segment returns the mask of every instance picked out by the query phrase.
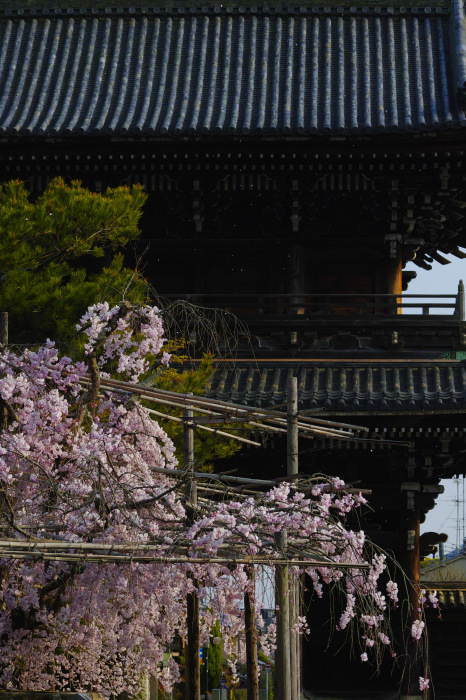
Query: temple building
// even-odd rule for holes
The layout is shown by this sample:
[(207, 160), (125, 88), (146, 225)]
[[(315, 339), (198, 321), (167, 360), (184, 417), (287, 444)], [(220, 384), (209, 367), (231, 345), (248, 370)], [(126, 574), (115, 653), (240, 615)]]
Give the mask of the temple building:
[[(142, 183), (149, 195), (140, 247), (146, 250), (146, 270), (160, 295), (229, 310), (248, 325), (234, 358), (222, 360), (206, 393), (217, 398), (254, 405), (280, 406), (286, 402), (286, 378), (298, 376), (299, 408), (369, 428), (354, 442), (320, 439), (300, 443), (300, 470), (335, 474), (372, 491), (372, 510), (364, 514), (362, 524), (370, 536), (395, 554), (412, 580), (419, 581), (419, 527), (441, 490), (440, 479), (465, 473), (466, 353), (465, 297), (462, 282), (455, 296), (439, 299), (433, 282), (431, 297), (409, 297), (408, 261), (429, 270), (433, 261), (448, 264), (445, 254), (465, 258), (466, 236), (466, 18), (462, 0), (314, 2), (254, 4), (230, 2), (187, 5), (149, 1), (142, 7), (18, 5), (0, 11), (0, 161), (3, 179), (22, 178), (34, 194), (41, 191), (51, 178), (79, 179), (94, 191), (121, 184)], [(324, 643), (316, 631), (304, 647), (303, 687), (308, 691), (339, 690), (348, 679), (334, 674), (335, 657), (317, 648)], [(241, 470), (259, 476), (283, 473), (284, 453), (269, 442), (262, 451), (245, 450), (238, 459)], [(377, 687), (368, 676), (353, 674), (353, 689)], [(434, 682), (437, 699), (452, 697), (440, 676)], [(400, 679), (396, 674), (383, 682), (395, 688)]]

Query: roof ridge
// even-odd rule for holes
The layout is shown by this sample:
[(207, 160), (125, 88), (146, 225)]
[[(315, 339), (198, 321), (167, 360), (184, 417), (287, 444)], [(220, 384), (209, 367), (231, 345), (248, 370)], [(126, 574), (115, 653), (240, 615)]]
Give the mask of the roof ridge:
[(28, 17), (78, 15), (105, 16), (116, 15), (187, 14), (219, 14), (296, 15), (319, 14), (374, 14), (378, 15), (395, 14), (449, 14), (451, 7), (450, 0), (395, 0), (383, 3), (373, 0), (324, 0), (324, 2), (309, 2), (285, 3), (271, 2), (267, 4), (256, 4), (250, 1), (225, 3), (220, 4), (213, 2), (194, 2), (184, 3), (180, 0), (164, 3), (149, 1), (143, 4), (135, 4), (128, 0), (119, 0), (109, 7), (106, 0), (89, 0), (77, 1), (71, 6), (62, 2), (50, 3), (46, 0), (35, 0), (34, 6), (28, 5), (12, 7), (4, 0), (0, 0), (0, 16), (16, 17), (14, 16)]

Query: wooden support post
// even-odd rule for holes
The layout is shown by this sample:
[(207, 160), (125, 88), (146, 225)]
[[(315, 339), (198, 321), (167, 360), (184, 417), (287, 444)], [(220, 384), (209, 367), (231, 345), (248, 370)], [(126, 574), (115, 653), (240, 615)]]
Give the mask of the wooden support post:
[(465, 321), (465, 292), (463, 280), (460, 280), (458, 285), (457, 306), (457, 312), (459, 321)]
[[(184, 441), (183, 452), (184, 464), (186, 472), (194, 472), (194, 429), (185, 423), (184, 428)], [(192, 521), (194, 517), (194, 510), (197, 505), (197, 489), (195, 480), (190, 478), (187, 485), (186, 497), (188, 504), (188, 516)], [(184, 409), (183, 414), (184, 418), (187, 419), (193, 418), (193, 411), (190, 407), (189, 409)]]
[(287, 474), (289, 476), (297, 474), (299, 470), (298, 459), (298, 396), (297, 377), (292, 377), (288, 380), (287, 387)]
[[(244, 596), (245, 616), (246, 654), (247, 692), (247, 700), (259, 700), (258, 656), (257, 651), (256, 607), (255, 600), (255, 589), (252, 593), (247, 591)], [(255, 586), (254, 581), (255, 577), (254, 572), (254, 567), (250, 565), (247, 569), (248, 580)]]
[[(401, 302), (402, 286), (402, 263), (401, 258), (397, 256), (388, 258), (385, 262), (385, 282), (383, 292), (387, 294), (400, 295), (395, 297), (394, 298), (392, 303), (396, 304)], [(397, 314), (401, 314), (402, 310), (390, 304), (391, 308), (383, 308), (383, 313)]]
[[(185, 678), (186, 700), (200, 700), (200, 641), (199, 618), (199, 600), (197, 594), (194, 592), (187, 595), (187, 645), (185, 659)], [(187, 471), (194, 471), (194, 431), (192, 427), (184, 425), (184, 464)], [(187, 506), (188, 520), (193, 522), (197, 503), (197, 489), (195, 480), (191, 478), (188, 483), (186, 495), (188, 504)], [(193, 418), (193, 413), (192, 409), (184, 409), (184, 418)], [(193, 579), (193, 585), (196, 586), (197, 582)]]
[(199, 600), (197, 594), (194, 592), (187, 595), (187, 644), (185, 660), (185, 672), (186, 700), (200, 700), (200, 650), (199, 627)]
[(159, 700), (159, 696), (158, 687), (159, 685), (157, 676), (151, 676), (150, 679), (150, 700)]
[[(289, 590), (288, 569), (288, 565), (281, 565), (276, 567), (275, 580), (275, 592), (276, 604), (278, 608), (277, 613), (277, 645), (275, 661), (275, 681), (276, 689), (275, 696), (281, 700), (291, 700), (291, 689), (290, 648), (290, 627), (289, 604)], [(280, 532), (277, 537), (279, 545), (283, 552), (286, 551), (286, 532)]]
[[(298, 582), (290, 578), (289, 585), (289, 603), (290, 629), (289, 633), (290, 637), (289, 643), (290, 663), (290, 688), (291, 700), (298, 700), (300, 695), (300, 643), (299, 636), (294, 629), (295, 623), (299, 614)], [(296, 377), (292, 377), (287, 381), (287, 476), (298, 474), (299, 470), (298, 451), (298, 390)]]
[(420, 697), (418, 676), (423, 676), (422, 645), (413, 641), (409, 631), (413, 622), (419, 618), (420, 576), (420, 484), (414, 481), (402, 484), (401, 503), (401, 525), (400, 529), (402, 542), (400, 562), (405, 573), (410, 582), (409, 589), (410, 616), (407, 628), (406, 641), (407, 653), (409, 660), (409, 667), (403, 676), (401, 687), (401, 697), (412, 698)]
[(301, 688), (300, 675), (301, 677), (300, 668), (300, 636), (294, 629), (299, 613), (299, 581), (293, 578), (289, 580), (290, 592), (290, 654), (291, 700), (299, 700)]
[(288, 291), (291, 295), (290, 304), (288, 311), (292, 316), (301, 315), (305, 312), (304, 303), (305, 278), (304, 257), (304, 249), (302, 245), (296, 244), (291, 246), (288, 250), (287, 279), (287, 285)]

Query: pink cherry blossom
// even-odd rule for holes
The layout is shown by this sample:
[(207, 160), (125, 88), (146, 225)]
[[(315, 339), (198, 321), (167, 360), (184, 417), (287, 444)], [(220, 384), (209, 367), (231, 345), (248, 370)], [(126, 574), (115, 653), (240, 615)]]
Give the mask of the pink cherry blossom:
[(411, 635), (414, 640), (418, 641), (421, 637), (425, 626), (424, 622), (420, 620), (415, 620), (411, 627)]
[(386, 585), (386, 587), (387, 593), (389, 597), (394, 603), (398, 602), (398, 585), (397, 583), (393, 581), (389, 581)]
[(428, 678), (419, 677), (419, 687), (421, 691), (428, 690), (430, 682)]
[[(85, 337), (85, 363), (61, 356), (53, 343), (23, 353), (7, 350), (0, 354), (0, 397), (8, 404), (9, 426), (0, 435), (0, 483), (9, 507), (0, 513), (3, 536), (20, 541), (56, 538), (78, 547), (83, 544), (127, 545), (146, 544), (157, 557), (168, 557), (181, 546), (188, 556), (205, 558), (206, 563), (95, 563), (10, 559), (0, 560), (5, 573), (0, 584), (0, 631), (2, 635), (0, 682), (4, 689), (96, 691), (106, 698), (126, 691), (131, 696), (138, 692), (141, 674), (154, 674), (176, 635), (186, 636), (186, 595), (195, 592), (204, 604), (201, 622), (201, 643), (207, 642), (216, 619), (221, 621), (223, 650), (233, 673), (245, 654), (244, 636), (238, 647), (238, 635), (244, 628), (243, 593), (257, 594), (244, 565), (226, 566), (210, 563), (208, 558), (230, 549), (272, 561), (284, 555), (277, 545), (277, 535), (286, 529), (289, 546), (298, 548), (304, 540), (321, 563), (288, 569), (298, 582), (305, 571), (317, 596), (321, 596), (325, 585), (337, 587), (347, 600), (337, 626), (342, 630), (357, 623), (365, 634), (360, 646), (373, 654), (390, 643), (385, 616), (387, 602), (379, 587), (380, 576), (386, 573), (386, 559), (380, 552), (370, 556), (363, 532), (350, 531), (341, 524), (346, 515), (364, 502), (361, 496), (345, 492), (345, 483), (339, 479), (315, 478), (304, 493), (285, 481), (258, 497), (205, 502), (189, 522), (178, 482), (162, 471), (177, 469), (174, 444), (140, 401), (130, 394), (101, 389), (100, 376), (115, 374), (134, 383), (142, 379), (155, 360), (163, 366), (171, 359), (164, 350), (163, 323), (156, 307), (133, 308), (126, 302), (112, 308), (103, 302), (90, 307), (77, 326)], [(273, 623), (265, 631), (259, 612), (260, 647), (269, 657), (276, 644), (276, 629)], [(171, 661), (158, 676), (168, 691), (180, 677), (177, 664)], [(310, 620), (298, 615), (290, 623), (295, 632), (309, 634)], [(386, 588), (389, 600), (396, 601), (397, 586), (390, 581)], [(256, 580), (270, 575), (266, 567), (255, 566)], [(343, 562), (355, 565), (347, 571), (332, 565)], [(370, 659), (365, 650), (360, 660)]]

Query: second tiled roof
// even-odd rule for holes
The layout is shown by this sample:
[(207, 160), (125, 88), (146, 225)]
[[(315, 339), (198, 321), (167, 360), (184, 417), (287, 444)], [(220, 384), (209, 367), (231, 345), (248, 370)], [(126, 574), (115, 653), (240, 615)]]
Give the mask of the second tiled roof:
[(374, 411), (418, 411), (457, 410), (466, 408), (466, 368), (461, 362), (403, 363), (387, 363), (316, 362), (300, 364), (283, 362), (272, 363), (240, 363), (237, 367), (225, 366), (217, 370), (205, 394), (210, 397), (255, 406), (270, 406), (283, 404), (286, 400), (287, 379), (293, 375), (298, 377), (299, 405), (301, 409), (319, 408), (335, 412)]

